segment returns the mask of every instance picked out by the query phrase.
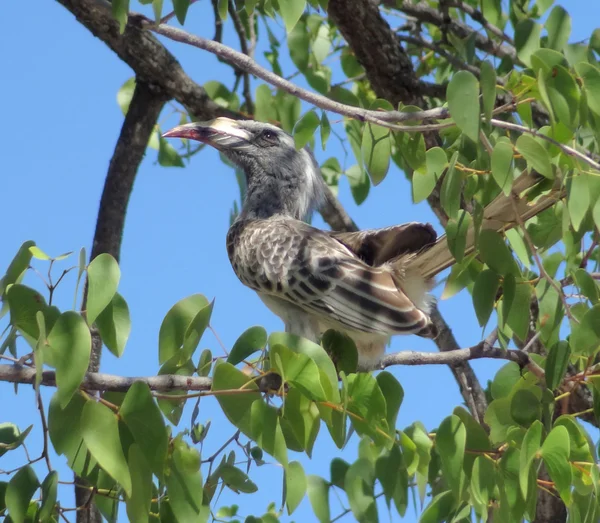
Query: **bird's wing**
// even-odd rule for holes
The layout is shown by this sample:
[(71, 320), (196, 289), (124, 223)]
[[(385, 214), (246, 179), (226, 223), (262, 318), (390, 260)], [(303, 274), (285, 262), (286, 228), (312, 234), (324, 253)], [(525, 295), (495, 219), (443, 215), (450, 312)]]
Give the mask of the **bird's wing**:
[[(524, 174), (516, 179), (510, 195), (500, 194), (485, 208), (481, 228), (490, 229), (500, 232), (518, 226), (520, 221), (525, 222), (553, 205), (566, 195), (565, 190), (558, 179), (550, 190), (530, 201), (529, 189), (533, 194), (542, 177), (532, 174)], [(454, 264), (455, 259), (448, 249), (446, 235), (440, 237), (432, 247), (405, 260), (404, 265), (406, 270), (420, 275), (426, 279), (432, 278), (440, 272)], [(472, 224), (467, 231), (465, 254), (473, 252), (475, 245), (475, 232)], [(515, 214), (515, 205), (519, 218)]]
[(362, 260), (370, 266), (380, 266), (408, 253), (417, 253), (434, 244), (437, 234), (431, 225), (418, 222), (413, 222), (380, 229), (365, 230), (354, 232), (329, 232), (331, 236), (346, 246)]
[[(428, 315), (416, 307), (401, 289), (401, 282), (389, 267), (371, 267), (358, 258), (352, 251), (328, 233), (291, 219), (275, 219), (256, 223), (247, 231), (255, 246), (259, 245), (253, 269), (252, 281), (257, 282), (262, 279), (262, 284), (252, 284), (249, 277), (241, 277), (242, 281), (260, 292), (284, 299), (303, 309), (320, 317), (327, 323), (340, 324), (348, 329), (384, 335), (414, 333), (428, 334), (430, 323)], [(252, 247), (248, 245), (242, 251), (249, 252)]]

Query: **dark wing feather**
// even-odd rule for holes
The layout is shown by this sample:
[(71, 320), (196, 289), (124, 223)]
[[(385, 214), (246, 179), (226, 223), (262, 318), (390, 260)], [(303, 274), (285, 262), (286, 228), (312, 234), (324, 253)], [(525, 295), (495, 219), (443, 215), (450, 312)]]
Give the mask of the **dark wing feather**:
[(417, 308), (403, 292), (388, 267), (371, 267), (358, 258), (356, 254), (329, 233), (311, 227), (300, 221), (284, 218), (276, 218), (250, 222), (235, 233), (236, 238), (230, 238), (233, 247), (230, 253), (234, 269), (242, 282), (260, 292), (287, 300), (308, 312), (314, 313), (329, 323), (337, 323), (348, 329), (384, 335), (414, 333), (426, 330), (430, 322), (428, 315)]
[(380, 229), (374, 229), (355, 232), (332, 232), (328, 234), (346, 246), (362, 260), (370, 266), (379, 266), (407, 253), (416, 253), (435, 243), (437, 235), (431, 224), (412, 222)]

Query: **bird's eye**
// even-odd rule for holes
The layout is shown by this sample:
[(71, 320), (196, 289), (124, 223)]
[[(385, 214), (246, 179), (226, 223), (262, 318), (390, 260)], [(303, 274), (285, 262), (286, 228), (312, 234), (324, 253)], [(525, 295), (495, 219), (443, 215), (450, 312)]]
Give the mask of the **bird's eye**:
[(264, 130), (261, 134), (261, 138), (265, 141), (271, 143), (275, 143), (277, 140), (277, 136), (275, 132), (271, 130)]

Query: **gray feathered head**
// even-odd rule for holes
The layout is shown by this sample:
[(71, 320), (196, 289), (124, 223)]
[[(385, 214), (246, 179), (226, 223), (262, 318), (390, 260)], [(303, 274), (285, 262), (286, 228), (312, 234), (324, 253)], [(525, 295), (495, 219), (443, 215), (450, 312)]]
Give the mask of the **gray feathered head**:
[(290, 215), (297, 219), (302, 219), (321, 204), (324, 193), (324, 184), (319, 167), (310, 151), (306, 147), (297, 151), (293, 137), (273, 125), (254, 121), (239, 121), (221, 117), (207, 122), (194, 122), (175, 127), (162, 136), (186, 138), (208, 144), (220, 151), (243, 170), (247, 178), (248, 192), (245, 204), (245, 211), (262, 218), (281, 213)]

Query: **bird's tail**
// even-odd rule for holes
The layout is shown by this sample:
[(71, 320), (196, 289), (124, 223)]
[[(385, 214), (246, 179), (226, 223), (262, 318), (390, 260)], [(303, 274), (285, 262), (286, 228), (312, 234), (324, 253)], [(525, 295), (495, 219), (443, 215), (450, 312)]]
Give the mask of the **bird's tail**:
[[(502, 193), (495, 198), (484, 210), (482, 229), (490, 229), (500, 232), (510, 229), (532, 218), (554, 204), (565, 196), (566, 192), (561, 180), (557, 179), (552, 187), (541, 195), (530, 201), (530, 199), (534, 192), (533, 188), (544, 183), (545, 179), (538, 175), (530, 174), (523, 174), (516, 179), (509, 196)], [(405, 270), (419, 274), (426, 280), (434, 277), (440, 272), (454, 264), (455, 260), (447, 245), (446, 235), (442, 235), (431, 247), (404, 260), (403, 259)], [(472, 224), (467, 231), (465, 255), (470, 254), (475, 248), (475, 231)]]

